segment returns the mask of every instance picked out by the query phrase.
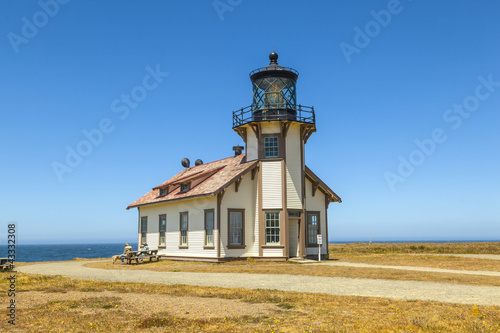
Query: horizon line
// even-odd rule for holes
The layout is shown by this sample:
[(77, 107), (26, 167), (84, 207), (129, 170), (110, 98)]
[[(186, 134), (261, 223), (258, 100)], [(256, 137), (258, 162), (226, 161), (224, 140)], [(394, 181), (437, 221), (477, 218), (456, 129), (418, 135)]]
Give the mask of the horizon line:
[[(371, 243), (451, 243), (458, 242), (462, 243), (483, 242), (500, 242), (500, 239), (495, 240), (489, 239), (433, 239), (435, 240), (427, 239), (391, 239), (373, 240), (372, 238)], [(20, 245), (91, 245), (114, 244), (125, 244), (126, 242), (110, 241), (95, 242), (90, 241), (90, 242), (61, 243), (56, 242), (32, 243), (17, 244)], [(335, 243), (370, 243), (370, 240), (364, 239), (363, 240), (357, 239), (341, 239), (333, 240), (332, 239), (328, 240), (328, 244)], [(135, 244), (138, 242), (127, 242), (133, 244)]]

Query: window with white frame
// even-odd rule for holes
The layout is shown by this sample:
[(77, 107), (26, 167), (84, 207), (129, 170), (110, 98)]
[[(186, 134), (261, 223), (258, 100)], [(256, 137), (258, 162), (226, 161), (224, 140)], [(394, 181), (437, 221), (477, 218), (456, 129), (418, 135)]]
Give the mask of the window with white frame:
[(271, 245), (276, 244), (280, 244), (280, 213), (278, 212), (266, 212), (265, 215), (265, 222), (266, 244)]
[(279, 157), (279, 138), (277, 137), (265, 137), (264, 140), (264, 157), (267, 158), (275, 158)]
[(166, 222), (166, 214), (161, 214), (163, 215), (159, 215), (159, 246), (166, 246)]
[(180, 214), (180, 245), (183, 246), (187, 246), (188, 244), (188, 212), (183, 212), (181, 213)]
[(141, 217), (141, 224), (140, 228), (141, 234), (141, 245), (147, 243), (147, 216), (143, 217)]
[(205, 245), (208, 246), (213, 246), (214, 244), (213, 234), (214, 224), (214, 211), (215, 210), (211, 209), (209, 210), (205, 210), (204, 218), (205, 220)]

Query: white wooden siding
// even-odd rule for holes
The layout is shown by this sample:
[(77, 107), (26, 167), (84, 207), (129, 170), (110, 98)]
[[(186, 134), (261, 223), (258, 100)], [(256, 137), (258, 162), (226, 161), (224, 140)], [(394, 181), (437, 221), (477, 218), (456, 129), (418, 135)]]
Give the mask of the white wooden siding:
[(287, 209), (302, 209), (301, 193), (300, 169), (297, 175), (291, 175), (291, 169), (293, 172), (293, 167), (289, 166), (287, 162), (286, 174), (287, 186)]
[(262, 199), (263, 209), (282, 209), (282, 186), (281, 165), (282, 161), (275, 161), (273, 162), (262, 162)]
[(280, 123), (276, 122), (266, 122), (268, 123), (262, 122), (261, 125), (262, 134), (277, 134), (281, 133)]
[(286, 168), (287, 176), (286, 174), (287, 188), (287, 208), (292, 209), (302, 209), (302, 187), (301, 148), (300, 129), (299, 125), (293, 125), (289, 128), (286, 141)]
[(258, 177), (256, 174), (255, 181), (256, 194), (255, 196), (256, 200), (254, 206), (255, 207), (254, 214), (254, 238), (253, 255), (255, 256), (259, 256), (259, 209), (258, 205), (259, 199), (258, 180), (257, 182)]
[(306, 206), (307, 210), (323, 211), (325, 207), (325, 196), (322, 191), (318, 188), (316, 192), (315, 191), (315, 196), (312, 196), (312, 184), (307, 177), (305, 181), (306, 191), (307, 202)]
[[(247, 257), (258, 256), (258, 227), (254, 226), (257, 224), (255, 217), (258, 213), (256, 212), (257, 202), (257, 182), (258, 176), (251, 180), (251, 172), (248, 172), (242, 179), (237, 193), (235, 190), (235, 186), (233, 185), (227, 188), (221, 204), (221, 240), (222, 242), (221, 255), (227, 257)], [(228, 235), (228, 209), (245, 209), (245, 224), (244, 228), (245, 244), (245, 249), (227, 249)]]
[(283, 249), (281, 248), (264, 248), (263, 251), (263, 256), (266, 257), (282, 257), (283, 255)]
[[(200, 257), (217, 257), (217, 249), (204, 249), (204, 209), (212, 209), (216, 212), (216, 197), (205, 197), (203, 198), (166, 203), (141, 207), (140, 212), (142, 216), (148, 216), (148, 226), (147, 241), (150, 249), (157, 249), (159, 238), (159, 214), (166, 214), (167, 218), (166, 231), (166, 248), (159, 250), (159, 254), (163, 254), (171, 256)], [(179, 229), (180, 225), (180, 212), (188, 212), (188, 249), (179, 249), (180, 239), (180, 233)], [(217, 234), (214, 230), (214, 244), (217, 244)]]
[[(141, 216), (146, 216), (148, 217), (147, 222), (147, 228), (146, 241), (150, 249), (154, 249), (158, 248), (159, 238), (159, 233), (158, 235), (159, 227), (159, 216), (153, 217), (144, 214), (144, 211), (141, 211)], [(139, 229), (139, 240), (138, 244), (141, 244), (140, 240), (141, 238), (141, 234)], [(139, 228), (140, 226), (140, 221), (139, 223)]]
[(258, 158), (258, 142), (254, 132), (249, 127), (247, 130), (247, 142), (246, 146), (247, 152), (246, 150), (247, 161), (251, 161), (259, 159)]
[[(326, 221), (325, 200), (325, 195), (318, 189), (316, 192), (314, 198), (312, 195), (312, 183), (306, 178), (306, 211), (320, 211), (320, 231), (323, 237), (324, 238), (326, 237), (326, 232), (327, 228)], [(306, 254), (311, 254), (313, 255), (318, 253), (318, 248), (306, 248)], [(322, 253), (327, 253), (326, 243), (325, 238), (322, 243), (326, 244), (322, 246)]]

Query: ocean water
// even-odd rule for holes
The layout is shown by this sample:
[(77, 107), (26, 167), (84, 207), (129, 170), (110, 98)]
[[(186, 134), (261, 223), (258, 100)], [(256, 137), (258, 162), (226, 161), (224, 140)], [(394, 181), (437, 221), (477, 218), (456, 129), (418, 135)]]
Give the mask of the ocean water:
[[(71, 260), (75, 258), (110, 258), (111, 256), (123, 253), (124, 243), (108, 243), (106, 244), (52, 244), (26, 245), (20, 244), (16, 246), (16, 256), (15, 260), (19, 262), (32, 262), (55, 261), (64, 261)], [(0, 257), (7, 257), (7, 246), (0, 246)], [(130, 243), (133, 249), (137, 249), (137, 243)]]
[[(66, 261), (76, 258), (109, 258), (114, 255), (121, 254), (124, 248), (124, 243), (104, 243), (102, 244), (54, 244), (32, 245), (24, 245), (22, 244), (16, 245), (16, 261), (22, 262)], [(481, 242), (483, 241), (471, 240), (467, 241), (463, 240), (424, 241), (412, 241), (404, 240), (396, 241), (393, 240), (389, 241), (374, 241), (373, 243), (441, 243), (456, 242), (460, 243), (473, 242)], [(331, 244), (360, 243), (367, 243), (367, 241), (330, 241)], [(0, 257), (7, 257), (7, 245), (3, 244), (0, 247)], [(137, 249), (137, 243), (130, 243), (134, 250)]]

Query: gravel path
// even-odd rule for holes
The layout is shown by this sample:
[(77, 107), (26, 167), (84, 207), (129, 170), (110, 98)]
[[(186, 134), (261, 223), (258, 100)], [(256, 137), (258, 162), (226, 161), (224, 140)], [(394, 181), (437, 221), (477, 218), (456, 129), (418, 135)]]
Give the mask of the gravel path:
[(425, 300), (464, 304), (493, 305), (500, 306), (500, 287), (463, 285), (427, 282), (401, 281), (369, 279), (358, 279), (334, 277), (325, 277), (267, 274), (225, 273), (160, 272), (152, 271), (124, 270), (109, 270), (84, 267), (87, 262), (71, 262), (39, 264), (18, 267), (18, 271), (32, 274), (61, 275), (76, 278), (101, 281), (141, 282), (150, 283), (173, 284), (182, 284), (202, 286), (215, 286), (229, 288), (269, 289), (338, 295), (377, 297), (404, 300)]

